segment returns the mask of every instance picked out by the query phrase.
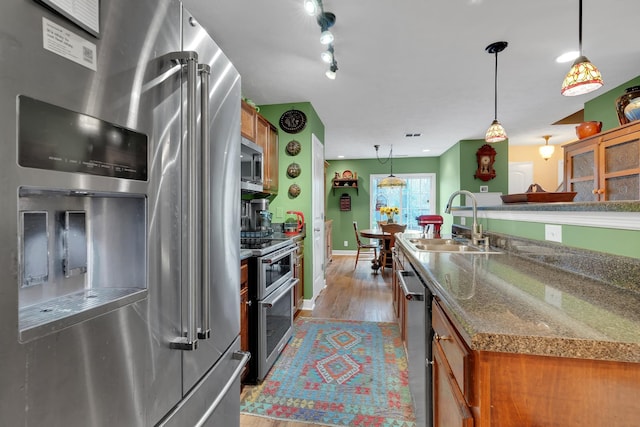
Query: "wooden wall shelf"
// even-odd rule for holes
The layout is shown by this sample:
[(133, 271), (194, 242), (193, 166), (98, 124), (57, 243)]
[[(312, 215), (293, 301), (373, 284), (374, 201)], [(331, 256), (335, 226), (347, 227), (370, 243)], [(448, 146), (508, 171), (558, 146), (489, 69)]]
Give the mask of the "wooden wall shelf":
[(343, 190), (348, 189), (355, 189), (358, 195), (358, 178), (353, 179), (337, 178), (332, 179), (332, 187), (334, 196), (335, 194), (335, 189), (341, 189)]

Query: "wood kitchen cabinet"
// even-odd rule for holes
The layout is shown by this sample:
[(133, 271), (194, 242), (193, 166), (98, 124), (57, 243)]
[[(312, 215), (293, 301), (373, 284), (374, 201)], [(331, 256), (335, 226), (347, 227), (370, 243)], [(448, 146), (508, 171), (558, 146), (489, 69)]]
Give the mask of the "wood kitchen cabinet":
[(296, 240), (297, 249), (295, 257), (293, 274), (294, 278), (300, 279), (294, 289), (294, 313), (298, 312), (303, 308), (304, 300), (304, 243), (303, 239)]
[(276, 128), (260, 114), (256, 114), (256, 143), (263, 148), (263, 158), (264, 172), (263, 189), (265, 193), (277, 194), (279, 181), (278, 178), (278, 163), (279, 159), (278, 150), (278, 133)]
[(256, 109), (247, 103), (243, 99), (241, 102), (241, 135), (250, 140), (254, 142), (256, 141), (256, 121), (257, 113)]
[(434, 331), (433, 348), (433, 377), (434, 427), (462, 426), (467, 427), (588, 426), (637, 427), (637, 397), (640, 393), (640, 364), (635, 363), (535, 355), (531, 354), (483, 351), (472, 351), (460, 330), (447, 312), (446, 305), (436, 298), (433, 303), (432, 327)]
[[(240, 345), (242, 351), (250, 351), (249, 340), (249, 333), (248, 329), (249, 321), (249, 307), (250, 303), (249, 296), (249, 283), (248, 260), (242, 260), (240, 267)], [(242, 374), (241, 379), (244, 380), (244, 378), (248, 372), (248, 364)]]
[(395, 247), (392, 250), (392, 257), (393, 261), (392, 268), (392, 298), (394, 311), (399, 327), (402, 339), (406, 341), (406, 307), (404, 293), (401, 287), (397, 272), (405, 269), (405, 263), (406, 261), (404, 253), (399, 248)]
[(563, 146), (565, 162), (565, 185), (566, 191), (577, 191), (575, 201), (640, 200), (640, 122), (634, 122)]

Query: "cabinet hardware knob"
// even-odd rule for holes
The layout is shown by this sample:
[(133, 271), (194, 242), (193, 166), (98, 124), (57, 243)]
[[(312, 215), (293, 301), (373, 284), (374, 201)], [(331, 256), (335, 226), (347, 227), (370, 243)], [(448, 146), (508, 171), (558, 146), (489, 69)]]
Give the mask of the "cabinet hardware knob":
[(446, 336), (440, 335), (437, 333), (435, 333), (434, 338), (437, 341), (442, 341), (451, 340), (453, 339), (449, 336)]
[(605, 190), (603, 189), (598, 189), (598, 194), (604, 194)]
[(250, 300), (249, 299), (246, 303), (247, 306), (251, 306), (252, 305), (252, 301)]

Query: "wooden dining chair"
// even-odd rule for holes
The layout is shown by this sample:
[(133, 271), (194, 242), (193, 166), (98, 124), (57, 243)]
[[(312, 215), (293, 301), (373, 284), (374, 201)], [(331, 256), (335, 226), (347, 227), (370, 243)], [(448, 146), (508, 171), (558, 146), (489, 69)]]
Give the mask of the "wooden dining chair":
[(389, 238), (385, 237), (385, 245), (381, 248), (382, 256), (382, 271), (384, 274), (384, 270), (387, 263), (387, 259), (391, 259), (392, 255), (392, 249), (395, 244), (395, 234), (404, 232), (407, 226), (395, 223), (385, 224), (381, 225), (382, 232), (389, 233)]
[(373, 249), (374, 253), (374, 259), (377, 259), (378, 255), (377, 256), (378, 245), (373, 243), (367, 244), (363, 244), (360, 239), (360, 235), (358, 229), (357, 222), (353, 220), (353, 225), (356, 239), (357, 247), (357, 251), (354, 269), (357, 265), (359, 258), (361, 249)]

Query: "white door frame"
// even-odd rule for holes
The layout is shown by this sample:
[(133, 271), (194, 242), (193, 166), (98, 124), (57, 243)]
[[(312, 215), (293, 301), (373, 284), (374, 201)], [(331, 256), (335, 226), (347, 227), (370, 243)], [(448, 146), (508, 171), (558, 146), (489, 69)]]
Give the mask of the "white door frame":
[(325, 259), (324, 240), (325, 235), (324, 194), (324, 147), (320, 140), (312, 133), (312, 243), (312, 271), (313, 293), (311, 299), (305, 299), (304, 304), (304, 309), (312, 309), (316, 298), (325, 286), (326, 284), (324, 268)]

